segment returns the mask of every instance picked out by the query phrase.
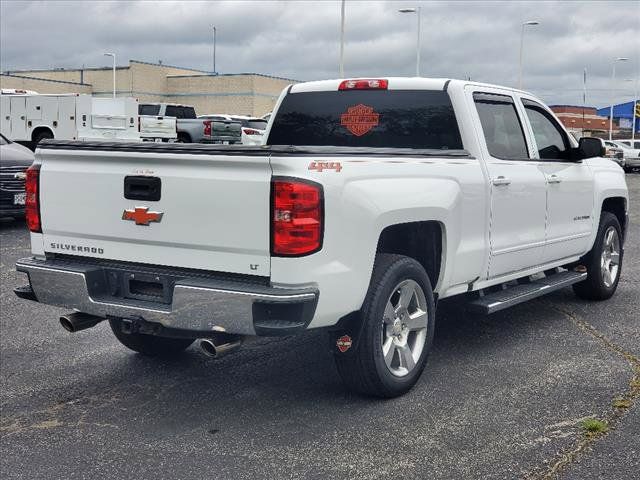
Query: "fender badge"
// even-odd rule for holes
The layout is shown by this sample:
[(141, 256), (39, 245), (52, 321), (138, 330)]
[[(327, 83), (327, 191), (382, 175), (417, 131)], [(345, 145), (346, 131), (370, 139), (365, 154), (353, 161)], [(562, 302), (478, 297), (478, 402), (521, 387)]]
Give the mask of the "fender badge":
[(341, 162), (318, 162), (312, 161), (309, 165), (308, 170), (313, 170), (317, 171), (321, 173), (324, 170), (334, 170), (339, 173), (342, 169)]
[(336, 343), (338, 350), (342, 353), (344, 353), (351, 348), (352, 344), (352, 340), (350, 336), (346, 335), (344, 335), (338, 338)]
[(122, 216), (122, 220), (136, 221), (135, 222), (136, 225), (143, 225), (148, 226), (152, 222), (160, 222), (163, 216), (163, 212), (150, 212), (148, 207), (136, 207), (132, 210), (124, 210)]

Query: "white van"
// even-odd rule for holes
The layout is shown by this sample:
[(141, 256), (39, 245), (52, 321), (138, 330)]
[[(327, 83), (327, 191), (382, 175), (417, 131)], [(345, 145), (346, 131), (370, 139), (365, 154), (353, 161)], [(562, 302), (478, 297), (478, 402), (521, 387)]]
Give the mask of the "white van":
[(140, 141), (138, 118), (138, 100), (132, 97), (108, 98), (100, 98), (85, 94), (1, 94), (0, 99), (0, 107), (1, 115), (0, 132), (12, 141), (37, 143), (44, 139), (79, 140), (103, 140)]

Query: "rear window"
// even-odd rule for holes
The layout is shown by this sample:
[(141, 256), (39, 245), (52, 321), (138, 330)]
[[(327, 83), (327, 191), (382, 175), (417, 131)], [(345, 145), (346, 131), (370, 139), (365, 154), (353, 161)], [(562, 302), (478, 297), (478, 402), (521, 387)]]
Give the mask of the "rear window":
[(309, 92), (290, 94), (285, 97), (275, 116), (267, 144), (273, 145), (297, 145), (375, 147), (430, 149), (462, 149), (462, 141), (449, 95), (443, 91), (411, 90), (353, 90), (346, 91)]
[(145, 115), (156, 116), (159, 114), (160, 110), (160, 105), (139, 104), (139, 115)]

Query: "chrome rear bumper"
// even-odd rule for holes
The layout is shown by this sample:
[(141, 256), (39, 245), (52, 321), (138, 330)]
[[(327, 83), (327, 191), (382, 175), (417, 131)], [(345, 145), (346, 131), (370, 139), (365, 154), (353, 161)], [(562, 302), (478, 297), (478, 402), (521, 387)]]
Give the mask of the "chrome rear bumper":
[[(212, 276), (185, 277), (184, 273), (161, 267), (155, 279), (166, 280), (168, 295), (155, 301), (131, 298), (114, 288), (110, 277), (116, 271), (118, 276), (132, 278), (140, 272), (148, 278), (150, 267), (134, 264), (118, 264), (115, 271), (111, 264), (88, 263), (83, 259), (77, 263), (68, 260), (24, 258), (17, 262), (16, 271), (27, 273), (33, 294), (38, 302), (72, 309), (97, 316), (140, 319), (161, 324), (164, 328), (193, 331), (195, 335), (208, 332), (225, 332), (243, 335), (287, 335), (306, 328), (314, 315), (319, 293), (314, 287), (294, 288), (278, 288)], [(29, 298), (22, 292), (19, 296)]]

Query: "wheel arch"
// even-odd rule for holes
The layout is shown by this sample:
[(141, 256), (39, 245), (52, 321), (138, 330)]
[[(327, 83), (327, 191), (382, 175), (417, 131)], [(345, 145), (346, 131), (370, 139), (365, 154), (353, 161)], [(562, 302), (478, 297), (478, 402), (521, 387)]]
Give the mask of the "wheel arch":
[(37, 138), (38, 138), (40, 134), (47, 132), (51, 134), (53, 138), (55, 138), (55, 134), (51, 128), (49, 126), (45, 125), (40, 125), (35, 127), (32, 131), (31, 136), (31, 141), (35, 142)]
[(434, 220), (418, 221), (388, 225), (380, 232), (375, 253), (387, 253), (404, 255), (416, 259), (425, 269), (435, 291), (441, 279), (445, 260), (444, 255), (444, 250), (446, 232), (444, 223)]
[(600, 214), (605, 211), (613, 214), (617, 218), (622, 230), (622, 237), (625, 239), (628, 225), (627, 210), (627, 200), (625, 197), (615, 196), (603, 198), (600, 210)]

